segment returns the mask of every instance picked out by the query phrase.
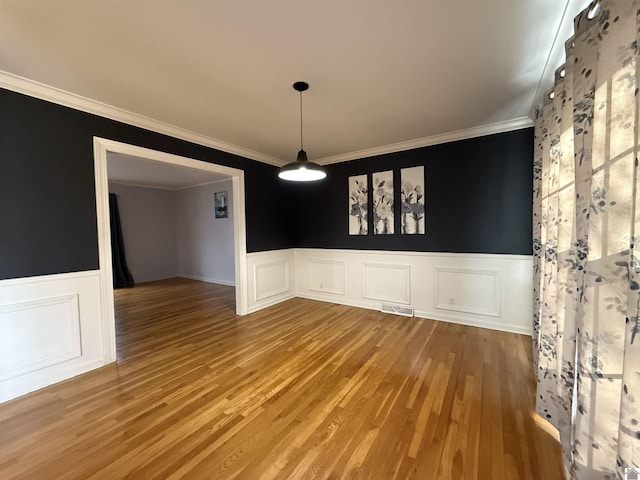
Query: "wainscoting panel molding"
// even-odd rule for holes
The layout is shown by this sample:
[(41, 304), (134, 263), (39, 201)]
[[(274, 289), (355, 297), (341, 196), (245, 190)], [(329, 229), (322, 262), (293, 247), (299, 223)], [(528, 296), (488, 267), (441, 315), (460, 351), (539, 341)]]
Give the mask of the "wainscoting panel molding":
[(344, 261), (309, 258), (308, 261), (308, 288), (313, 291), (337, 295), (345, 295), (345, 286), (346, 282), (345, 273), (345, 265)]
[[(519, 255), (463, 254), (320, 249), (286, 249), (246, 254), (249, 313), (284, 301), (296, 296), (378, 310), (386, 303), (411, 306), (419, 317), (531, 335), (532, 301), (532, 257)], [(0, 281), (0, 402), (5, 401), (99, 367), (106, 364), (100, 289), (100, 270)]]
[(494, 316), (499, 318), (501, 309), (501, 293), (500, 270), (451, 268), (436, 266), (435, 296), (436, 302), (435, 308), (460, 312)]
[(11, 378), (79, 357), (81, 352), (78, 298), (77, 293), (46, 299), (36, 300), (0, 306), (0, 352), (12, 352), (12, 355), (0, 355), (0, 381)]
[(99, 271), (82, 272), (13, 279), (0, 282), (0, 372), (0, 402), (5, 401), (99, 367), (105, 364), (100, 300)]
[(411, 287), (410, 274), (411, 266), (404, 264), (392, 264), (362, 263), (362, 297), (366, 299), (405, 304), (411, 304)]
[[(442, 253), (313, 249), (295, 249), (295, 296), (379, 310), (383, 303), (413, 306), (417, 317), (463, 324), (531, 335), (532, 301), (532, 257), (521, 255), (469, 254)], [(328, 275), (325, 269), (334, 272), (343, 265), (345, 279), (344, 294), (337, 295), (328, 291), (323, 275)]]
[(270, 305), (278, 303), (294, 296), (294, 271), (293, 267), (294, 257), (292, 250), (278, 250), (274, 251), (253, 253), (247, 255), (247, 263), (249, 271), (249, 290), (252, 294), (249, 299), (249, 313)]
[(255, 288), (254, 297), (255, 301), (259, 301), (269, 297), (275, 296), (289, 291), (289, 262), (286, 260), (266, 263), (262, 263), (254, 265), (254, 284)]

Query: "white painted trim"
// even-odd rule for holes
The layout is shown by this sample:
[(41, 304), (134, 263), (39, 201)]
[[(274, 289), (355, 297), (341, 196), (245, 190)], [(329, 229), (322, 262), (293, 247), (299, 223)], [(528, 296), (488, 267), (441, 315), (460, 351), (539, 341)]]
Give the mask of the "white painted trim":
[(292, 299), (296, 297), (295, 293), (289, 292), (278, 296), (270, 297), (266, 300), (261, 301), (250, 306), (248, 312), (249, 314), (254, 313), (263, 309), (283, 302)]
[(236, 313), (239, 315), (244, 315), (248, 313), (248, 285), (246, 237), (245, 194), (245, 189), (244, 171), (239, 170), (237, 175), (232, 176), (232, 193), (233, 197), (232, 207), (233, 211), (234, 233), (235, 275), (235, 283)]
[(532, 120), (528, 117), (522, 117), (516, 119), (440, 134), (407, 141), (345, 153), (312, 160), (318, 164), (325, 165), (403, 151), (434, 145), (446, 143), (500, 133), (522, 129), (530, 127), (534, 125)]
[(94, 277), (100, 274), (100, 270), (89, 270), (85, 271), (73, 272), (57, 274), (52, 274), (37, 276), (23, 277), (10, 279), (0, 280), (0, 287), (14, 286), (31, 284), (39, 282), (45, 282), (60, 281), (88, 277)]
[[(453, 316), (433, 314), (425, 311), (415, 311), (414, 315), (416, 318), (465, 325), (475, 327), (521, 334), (531, 336), (531, 331), (520, 326), (489, 321), (480, 321), (468, 316)], [(363, 301), (356, 301), (341, 298), (339, 302), (329, 299), (325, 296), (306, 293), (298, 293), (296, 297), (325, 302), (328, 303), (333, 303), (376, 311), (380, 311), (380, 306)]]
[(0, 70), (0, 87), (16, 92), (89, 113), (177, 138), (225, 152), (276, 166), (282, 166), (285, 162), (274, 157), (197, 133), (132, 112), (69, 92), (4, 71)]
[(98, 138), (94, 136), (94, 169), (96, 196), (96, 212), (98, 235), (99, 269), (99, 283), (101, 318), (103, 337), (103, 354), (105, 363), (111, 363), (117, 361), (116, 346), (115, 313), (113, 287), (112, 258), (109, 216), (107, 159), (108, 145)]
[[(254, 252), (247, 255), (247, 272), (250, 272), (248, 283), (251, 294), (249, 300), (249, 312), (253, 312), (295, 297), (295, 273), (294, 269), (295, 261), (293, 249), (283, 249), (258, 252)], [(282, 265), (284, 269), (278, 268), (271, 269), (267, 267)], [(260, 271), (266, 268), (265, 272)]]
[(55, 365), (46, 369), (46, 381), (40, 377), (28, 380), (16, 386), (12, 386), (5, 391), (0, 388), (0, 404), (26, 394), (46, 387), (101, 367), (109, 363), (104, 358), (97, 358), (79, 362), (68, 362)]
[[(499, 317), (501, 316), (501, 293), (500, 270), (490, 269), (468, 268), (457, 268), (438, 266), (434, 266), (434, 272), (437, 279), (440, 272), (459, 273), (475, 274), (480, 275), (492, 276), (494, 285), (493, 310), (487, 310), (454, 304), (455, 305), (439, 303), (435, 304), (433, 308), (444, 310), (450, 310), (456, 312), (484, 315)], [(435, 292), (434, 299), (438, 300), (440, 297), (440, 281), (434, 281)]]
[[(338, 260), (326, 260), (324, 259), (308, 258), (308, 265), (315, 264), (332, 265), (336, 265), (342, 267), (342, 276), (343, 284), (341, 290), (337, 289), (327, 288), (323, 286), (317, 287), (309, 287), (309, 290), (332, 294), (337, 295), (345, 295), (346, 281), (346, 266), (344, 261)], [(309, 269), (307, 273), (308, 273), (308, 284), (311, 285), (311, 269)]]
[(183, 187), (174, 188), (140, 184), (127, 182), (113, 181), (107, 182), (111, 185), (118, 185), (141, 188), (161, 190), (164, 191), (171, 191), (173, 192), (182, 191), (194, 188), (220, 183), (229, 181), (231, 177), (218, 180), (210, 181)]
[[(129, 111), (100, 102), (7, 72), (0, 70), (0, 87), (12, 91), (124, 123), (160, 133), (225, 152), (279, 167), (288, 162), (272, 156), (197, 133)], [(324, 165), (408, 150), (433, 145), (511, 131), (534, 126), (532, 121), (528, 116), (505, 121), (411, 140), (311, 160)]]
[[(465, 254), (427, 252), (311, 249), (294, 249), (296, 296), (375, 310), (380, 310), (381, 303), (388, 302), (415, 307), (415, 316), (531, 335), (532, 256), (523, 255)], [(345, 295), (341, 296), (319, 291), (308, 278), (309, 263), (311, 259), (344, 262), (346, 271)], [(380, 285), (384, 285), (385, 270), (372, 272), (375, 282), (383, 282), (372, 292), (376, 295), (369, 295), (363, 270), (365, 264), (392, 266), (410, 266), (409, 284), (406, 289), (409, 302), (396, 298), (378, 298), (384, 296), (403, 297), (402, 288), (394, 288), (394, 293), (381, 290)], [(458, 280), (438, 277), (438, 269), (458, 272), (492, 274), (485, 280), (499, 286), (491, 294), (493, 303), (465, 296), (474, 292), (463, 290), (470, 287), (466, 279)], [(441, 301), (437, 294), (437, 281), (452, 282), (446, 283), (459, 300), (454, 308), (435, 308)], [(401, 277), (392, 281), (404, 283)]]
[(381, 304), (378, 302), (358, 300), (343, 298), (341, 297), (337, 300), (333, 299), (321, 294), (317, 294), (306, 292), (297, 292), (296, 297), (320, 301), (327, 303), (331, 303), (349, 306), (371, 310), (380, 311)]
[[(254, 289), (254, 300), (256, 303), (265, 299), (286, 293), (290, 291), (290, 285), (289, 272), (290, 268), (288, 259), (278, 260), (254, 264), (254, 277), (253, 281)], [(264, 292), (260, 292), (259, 283), (259, 274), (260, 270), (279, 265), (284, 266), (285, 276), (284, 281), (286, 285), (280, 289)]]
[(509, 323), (498, 322), (486, 319), (480, 320), (467, 315), (449, 315), (441, 313), (435, 313), (427, 311), (415, 311), (415, 317), (458, 324), (481, 328), (520, 334), (531, 336), (531, 330), (532, 329)]
[(294, 253), (296, 249), (292, 248), (284, 248), (286, 249), (281, 249), (261, 251), (247, 253), (247, 257), (249, 258), (256, 257), (261, 257), (266, 255), (279, 254), (285, 254), (289, 255)]
[(543, 102), (545, 93), (554, 85), (554, 74), (556, 69), (566, 60), (565, 55), (565, 42), (574, 34), (574, 17), (587, 7), (591, 0), (565, 0), (565, 8), (562, 16), (558, 24), (552, 45), (548, 55), (532, 101), (529, 114), (531, 118), (535, 118), (535, 111), (537, 106)]
[[(438, 257), (448, 257), (474, 259), (491, 259), (500, 260), (504, 259), (530, 261), (532, 260), (532, 255), (506, 254), (459, 253), (447, 252), (423, 252), (413, 251), (391, 250), (372, 250), (338, 249), (325, 249), (309, 247), (310, 248), (297, 248), (293, 250), (304, 252), (315, 252), (336, 254), (375, 255), (401, 256)], [(248, 256), (259, 254), (265, 252), (258, 252), (256, 253), (249, 253)]]
[[(399, 303), (409, 305), (411, 304), (411, 278), (410, 274), (411, 266), (406, 264), (391, 264), (367, 262), (363, 262), (361, 267), (362, 273), (362, 297), (366, 299), (375, 300), (383, 302)], [(400, 270), (404, 271), (404, 297), (393, 297), (385, 295), (377, 295), (369, 291), (368, 292), (367, 274), (367, 270), (371, 268), (394, 270)]]
[[(251, 304), (248, 311), (253, 312), (296, 297), (380, 311), (382, 301), (364, 298), (362, 285), (362, 267), (364, 263), (389, 266), (412, 265), (410, 278), (409, 293), (414, 302), (415, 316), (423, 318), (522, 334), (531, 335), (530, 317), (531, 299), (532, 257), (527, 255), (467, 254), (428, 252), (384, 251), (304, 248), (296, 248), (252, 253), (247, 255), (252, 265), (262, 262), (273, 263), (274, 258), (278, 259), (275, 263), (285, 263), (289, 258), (293, 266), (293, 282), (288, 291)], [(500, 272), (500, 288), (506, 291), (500, 293), (500, 317), (477, 313), (437, 309), (434, 284), (437, 280), (435, 267), (442, 269), (467, 271)], [(310, 261), (345, 264), (345, 295), (340, 295), (311, 288), (308, 271)]]
[(181, 278), (189, 279), (209, 283), (227, 286), (235, 287), (235, 282), (227, 281), (228, 280), (212, 279), (212, 278), (196, 276), (183, 274), (176, 275)]
[(78, 358), (82, 355), (80, 332), (80, 325), (79, 304), (78, 293), (63, 295), (47, 298), (41, 298), (9, 304), (0, 305), (0, 317), (14, 312), (58, 305), (68, 306), (70, 315), (67, 319), (69, 330), (71, 334), (69, 350), (62, 352), (42, 358), (35, 362), (16, 366), (8, 370), (0, 371), (0, 382), (52, 366), (60, 363)]
[(246, 270), (246, 237), (244, 191), (244, 171), (237, 169), (219, 165), (105, 139), (94, 136), (94, 160), (96, 191), (96, 201), (100, 271), (100, 287), (104, 348), (105, 360), (109, 363), (116, 360), (115, 333), (110, 236), (108, 194), (107, 153), (111, 152), (134, 156), (160, 162), (232, 176), (233, 196), (234, 248), (236, 284), (236, 314), (245, 315), (248, 310)]
[(96, 139), (109, 152), (138, 157), (148, 160), (171, 164), (177, 166), (209, 171), (215, 173), (227, 175), (231, 177), (239, 175), (240, 172), (244, 173), (244, 171), (239, 169), (181, 156), (169, 153), (106, 139), (98, 137), (94, 137), (94, 146)]
[[(3, 372), (7, 373), (0, 382), (0, 402), (16, 397), (104, 365), (108, 363), (104, 355), (102, 312), (103, 307), (100, 289), (100, 270), (87, 271), (18, 278), (0, 282), (0, 304), (1, 316), (7, 321), (22, 321), (23, 317), (26, 322), (43, 322), (31, 324), (30, 330), (20, 331), (25, 336), (16, 344), (10, 340), (6, 354), (12, 355), (11, 348), (34, 348), (23, 353), (27, 355), (19, 362), (17, 357), (11, 357), (16, 364), (3, 363)], [(44, 336), (54, 342), (44, 350), (37, 348)], [(64, 336), (60, 330), (48, 333), (41, 329), (61, 327), (65, 329)]]

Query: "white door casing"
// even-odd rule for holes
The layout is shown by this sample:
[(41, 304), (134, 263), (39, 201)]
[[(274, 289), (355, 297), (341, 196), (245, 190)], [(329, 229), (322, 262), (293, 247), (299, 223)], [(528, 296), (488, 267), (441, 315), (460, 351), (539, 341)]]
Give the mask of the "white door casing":
[(94, 157), (99, 258), (101, 310), (105, 363), (116, 362), (115, 319), (113, 297), (112, 268), (109, 215), (107, 159), (108, 153), (117, 153), (194, 169), (198, 169), (230, 176), (232, 180), (233, 198), (234, 246), (236, 289), (236, 313), (243, 316), (248, 312), (247, 280), (246, 226), (245, 217), (244, 171), (242, 170), (193, 159), (101, 138), (94, 136)]

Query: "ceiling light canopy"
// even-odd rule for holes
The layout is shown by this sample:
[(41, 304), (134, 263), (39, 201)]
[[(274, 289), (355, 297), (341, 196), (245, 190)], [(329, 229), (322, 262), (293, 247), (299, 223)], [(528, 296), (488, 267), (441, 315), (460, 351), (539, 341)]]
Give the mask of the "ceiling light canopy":
[(282, 167), (278, 175), (282, 180), (297, 182), (305, 182), (321, 180), (326, 177), (326, 173), (323, 167), (315, 163), (308, 160), (307, 155), (303, 148), (302, 107), (302, 92), (307, 90), (309, 86), (307, 82), (298, 81), (293, 84), (293, 88), (300, 93), (300, 151), (298, 152), (296, 161), (288, 164)]

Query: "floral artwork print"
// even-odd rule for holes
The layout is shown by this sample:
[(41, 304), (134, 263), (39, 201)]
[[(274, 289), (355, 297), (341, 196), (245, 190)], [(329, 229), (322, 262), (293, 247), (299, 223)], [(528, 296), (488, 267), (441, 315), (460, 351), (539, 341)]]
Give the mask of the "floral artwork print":
[(393, 185), (393, 171), (386, 171), (373, 174), (373, 222), (375, 234), (394, 234), (394, 202), (393, 198), (394, 194)]
[(401, 222), (403, 234), (425, 234), (425, 228), (424, 188), (424, 166), (406, 168), (401, 170)]
[(368, 219), (367, 215), (368, 209), (368, 188), (366, 175), (350, 176), (348, 180), (349, 186), (349, 235), (368, 235)]
[(588, 7), (575, 18), (575, 35), (566, 42), (566, 64), (557, 71), (553, 94), (537, 112), (534, 149), (533, 236), (533, 350), (537, 379), (536, 412), (558, 429), (566, 470), (571, 480), (621, 480), (634, 477), (625, 475), (625, 471), (640, 467), (640, 301), (640, 172), (637, 133), (640, 129), (638, 106), (640, 0), (600, 0), (600, 12), (589, 18)]

